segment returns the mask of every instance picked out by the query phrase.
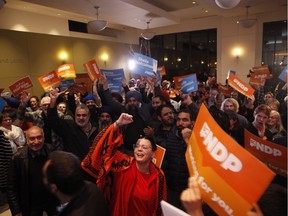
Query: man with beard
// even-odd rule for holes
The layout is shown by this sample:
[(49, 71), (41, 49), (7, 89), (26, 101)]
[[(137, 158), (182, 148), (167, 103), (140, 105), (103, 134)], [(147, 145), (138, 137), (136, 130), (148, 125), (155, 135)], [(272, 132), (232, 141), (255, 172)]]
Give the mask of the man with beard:
[(133, 116), (133, 122), (124, 128), (123, 135), (124, 144), (122, 148), (124, 148), (122, 150), (129, 155), (133, 155), (133, 146), (140, 137), (146, 135), (152, 135), (150, 134), (146, 134), (145, 129), (149, 130), (148, 125), (148, 123), (151, 117), (148, 104), (141, 103), (142, 97), (140, 92), (135, 90), (126, 93), (125, 97), (126, 103), (125, 108), (125, 112)]
[(176, 120), (176, 127), (174, 126), (171, 130), (171, 132), (167, 138), (166, 145), (166, 152), (165, 154), (162, 168), (165, 174), (167, 181), (167, 192), (168, 202), (176, 207), (184, 210), (180, 200), (180, 195), (182, 191), (186, 189), (187, 185), (187, 180), (189, 177), (189, 173), (187, 165), (185, 156), (187, 145), (182, 136), (181, 131), (186, 128), (192, 129), (194, 125), (198, 112), (193, 112), (187, 108), (179, 111)]
[(63, 150), (74, 154), (81, 160), (86, 156), (93, 141), (98, 132), (97, 128), (91, 124), (90, 119), (90, 113), (88, 108), (85, 104), (81, 104), (76, 107), (75, 114), (75, 120), (67, 120), (60, 118), (57, 113), (56, 105), (56, 101), (58, 97), (62, 92), (59, 93), (58, 89), (50, 91), (50, 95), (51, 101), (50, 105), (50, 109), (48, 111), (48, 118), (53, 129), (63, 140)]
[(99, 117), (97, 126), (98, 130), (98, 132), (99, 132), (106, 127), (112, 124), (112, 120), (113, 112), (111, 107), (105, 105), (101, 107), (99, 111)]
[(165, 148), (166, 148), (166, 145), (167, 139), (169, 135), (172, 131), (172, 129), (175, 124), (175, 117), (173, 108), (169, 105), (162, 105), (156, 109), (156, 113), (157, 117), (161, 123), (155, 131), (154, 133), (155, 141), (157, 144)]

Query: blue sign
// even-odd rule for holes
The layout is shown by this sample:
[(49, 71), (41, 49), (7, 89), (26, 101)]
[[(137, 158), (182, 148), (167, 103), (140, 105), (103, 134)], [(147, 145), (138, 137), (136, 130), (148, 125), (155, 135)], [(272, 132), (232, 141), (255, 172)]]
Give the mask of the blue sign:
[(180, 91), (185, 94), (188, 94), (192, 92), (198, 91), (198, 84), (196, 74), (192, 74), (191, 76), (186, 77), (181, 80), (181, 89)]
[(287, 82), (287, 77), (288, 73), (287, 70), (287, 66), (285, 66), (285, 67), (282, 71), (278, 78), (284, 81), (285, 82)]
[(62, 80), (60, 86), (59, 87), (60, 91), (62, 91), (66, 89), (75, 84), (75, 80), (73, 79), (70, 79), (66, 80)]
[(162, 81), (161, 73), (160, 70), (157, 70), (156, 74), (157, 73), (158, 80), (158, 84), (161, 85)]
[(133, 71), (135, 74), (139, 74), (139, 75), (153, 78), (154, 77), (157, 70), (157, 60), (154, 59), (144, 55), (138, 53), (134, 53), (134, 55), (135, 67)]
[(116, 92), (120, 94), (122, 93), (122, 80), (126, 79), (125, 78), (124, 74), (124, 70), (122, 69), (116, 69), (112, 70), (100, 69), (101, 73), (102, 74), (104, 75), (105, 74), (108, 84), (108, 89), (109, 87), (110, 92)]

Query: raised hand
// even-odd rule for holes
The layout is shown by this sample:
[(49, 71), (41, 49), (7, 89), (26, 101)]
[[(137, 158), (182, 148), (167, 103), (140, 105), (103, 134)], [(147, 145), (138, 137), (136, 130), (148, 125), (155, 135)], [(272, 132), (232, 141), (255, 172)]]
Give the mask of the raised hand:
[(115, 121), (116, 127), (121, 127), (121, 126), (129, 124), (133, 122), (133, 116), (126, 113), (122, 113), (118, 119), (118, 120)]
[(190, 177), (188, 181), (188, 188), (181, 193), (180, 199), (184, 207), (189, 214), (195, 216), (204, 216), (203, 212), (202, 211), (202, 203), (200, 190), (197, 182), (195, 178), (191, 177)]

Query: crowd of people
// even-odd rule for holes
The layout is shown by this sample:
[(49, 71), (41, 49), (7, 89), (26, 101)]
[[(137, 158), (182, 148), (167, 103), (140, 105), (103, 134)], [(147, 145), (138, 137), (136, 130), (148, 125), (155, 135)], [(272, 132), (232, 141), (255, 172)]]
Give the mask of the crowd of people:
[[(192, 130), (198, 115), (200, 105), (204, 104), (221, 128), (238, 142), (245, 149), (244, 129), (263, 139), (287, 147), (287, 107), (288, 101), (286, 85), (274, 92), (261, 87), (255, 91), (255, 97), (251, 100), (233, 89), (230, 95), (225, 95), (219, 91), (216, 83), (199, 83), (197, 92), (186, 94), (180, 92), (173, 88), (173, 82), (165, 80), (160, 85), (156, 76), (149, 85), (141, 78), (122, 82), (123, 93), (110, 92), (106, 77), (102, 76), (93, 83), (92, 92), (79, 92), (76, 87), (64, 90), (54, 89), (40, 97), (32, 96), (25, 92), (16, 97), (6, 92), (1, 94), (0, 103), (0, 185), (1, 193), (6, 194), (11, 213), (17, 216), (28, 216), (49, 215), (163, 215), (160, 203), (162, 199), (192, 215), (216, 215), (202, 200), (196, 180), (190, 179), (185, 156), (188, 138), (182, 133), (187, 129)], [(274, 193), (275, 199), (283, 193), (287, 195), (287, 178), (277, 175), (270, 186), (277, 185), (278, 193)], [(152, 161), (156, 150), (156, 144), (166, 149), (161, 167), (157, 167)], [(250, 215), (270, 215), (260, 203)]]

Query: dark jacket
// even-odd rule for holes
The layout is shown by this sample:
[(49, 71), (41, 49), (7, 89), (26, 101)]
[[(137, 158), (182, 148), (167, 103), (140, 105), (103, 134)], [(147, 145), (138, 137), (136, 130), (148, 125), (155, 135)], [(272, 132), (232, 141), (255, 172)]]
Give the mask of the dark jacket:
[(166, 152), (164, 157), (164, 161), (167, 166), (168, 167), (163, 167), (163, 170), (165, 174), (167, 181), (167, 187), (173, 190), (182, 192), (186, 187), (187, 189), (187, 181), (189, 177), (189, 173), (185, 155), (187, 147), (187, 145), (180, 134), (175, 126), (172, 129), (172, 130), (167, 139), (166, 146)]
[(86, 181), (84, 186), (81, 190), (68, 204), (59, 214), (58, 216), (93, 216), (97, 215), (102, 216), (110, 215), (109, 214), (108, 206), (106, 202), (103, 194), (101, 190), (94, 184)]
[[(29, 166), (29, 160), (31, 160), (29, 154), (29, 148), (26, 144), (19, 152), (17, 152), (14, 156), (9, 168), (7, 186), (7, 196), (10, 209), (13, 215), (22, 212), (23, 216), (27, 215), (29, 216), (31, 211), (30, 207), (31, 207), (30, 203), (31, 195), (30, 191)], [(41, 154), (48, 159), (48, 154), (53, 150), (51, 144), (44, 144)], [(47, 201), (51, 199), (52, 200), (50, 193), (47, 190)], [(40, 172), (39, 175), (43, 175)], [(43, 194), (40, 195), (43, 196)]]
[(97, 128), (94, 126), (92, 126), (91, 130), (88, 136), (85, 133), (75, 122), (74, 120), (66, 120), (59, 118), (56, 108), (50, 108), (48, 111), (48, 117), (50, 121), (50, 123), (53, 129), (56, 133), (58, 135), (63, 139), (63, 150), (75, 154), (81, 161), (86, 156), (92, 143), (98, 132)]

